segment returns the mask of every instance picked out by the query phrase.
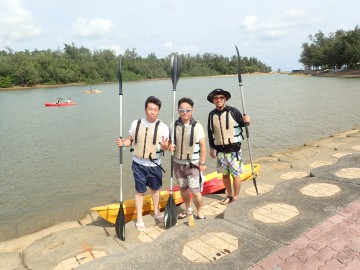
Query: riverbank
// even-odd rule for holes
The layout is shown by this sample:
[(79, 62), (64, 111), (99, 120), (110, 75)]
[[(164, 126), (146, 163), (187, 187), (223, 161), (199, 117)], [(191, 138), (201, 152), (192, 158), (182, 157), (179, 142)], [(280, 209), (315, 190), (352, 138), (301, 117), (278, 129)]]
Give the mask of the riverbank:
[[(261, 164), (260, 174), (256, 178), (260, 196), (256, 196), (252, 181), (243, 182), (239, 201), (233, 203), (226, 207), (219, 204), (219, 199), (224, 198), (224, 194), (205, 196), (204, 209), (207, 220), (196, 220), (196, 226), (192, 228), (187, 227), (187, 220), (179, 220), (178, 225), (166, 231), (162, 224), (157, 224), (150, 215), (145, 218), (147, 230), (143, 232), (136, 231), (133, 222), (126, 224), (126, 242), (120, 241), (115, 234), (114, 227), (97, 216), (95, 212), (90, 212), (84, 220), (63, 223), (30, 235), (0, 243), (0, 269), (49, 269), (64, 270), (76, 268), (83, 269), (151, 269), (155, 263), (160, 270), (175, 266), (180, 269), (223, 269), (227, 268), (240, 269), (276, 269), (274, 268), (288, 269), (292, 266), (302, 266), (309, 269), (318, 269), (321, 265), (328, 269), (338, 269), (359, 263), (360, 250), (356, 241), (360, 238), (360, 203), (358, 195), (360, 191), (360, 127), (349, 130), (310, 142), (254, 161)], [(177, 211), (182, 211), (183, 205)]]
[[(83, 82), (84, 83), (74, 83), (66, 84), (48, 85), (44, 85), (24, 86), (16, 86), (9, 88), (0, 88), (0, 91), (22, 90), (25, 90), (39, 88), (45, 88), (43, 89), (50, 88), (64, 87), (77, 86), (81, 86), (88, 85), (90, 89), (91, 87), (94, 88), (93, 86), (95, 85), (108, 84), (114, 84), (118, 82), (104, 82), (96, 84), (87, 84)], [(283, 74), (289, 74), (291, 73), (281, 72), (273, 72), (267, 73), (256, 72), (252, 73), (242, 74), (242, 76), (253, 76), (264, 75)], [(234, 77), (239, 75), (237, 74), (231, 74), (227, 75), (219, 75), (207, 76), (210, 77), (215, 77), (213, 78), (220, 77)], [(165, 80), (169, 78), (154, 78), (156, 79), (140, 80), (137, 82), (144, 81)], [(197, 77), (193, 77), (191, 78), (195, 78)]]
[(293, 72), (289, 75), (297, 75), (310, 76), (325, 77), (329, 77), (348, 78), (360, 78), (360, 69), (342, 70), (335, 70), (327, 69), (325, 70), (301, 70), (291, 71)]

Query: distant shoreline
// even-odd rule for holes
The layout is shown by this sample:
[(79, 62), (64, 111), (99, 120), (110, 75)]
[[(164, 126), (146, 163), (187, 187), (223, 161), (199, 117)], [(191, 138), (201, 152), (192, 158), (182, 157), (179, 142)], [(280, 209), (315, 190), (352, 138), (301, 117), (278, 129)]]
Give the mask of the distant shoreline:
[(360, 78), (360, 69), (342, 70), (338, 69), (336, 70), (329, 69), (325, 69), (327, 70), (294, 70), (289, 74), (293, 75), (308, 76), (327, 77), (350, 78)]
[[(24, 86), (16, 86), (9, 88), (0, 88), (0, 91), (22, 90), (34, 89), (39, 88), (51, 88), (62, 87), (79, 86), (83, 86), (88, 85), (90, 89), (91, 88), (94, 88), (94, 85), (105, 84), (114, 84), (119, 82), (103, 82), (91, 84), (85, 84), (87, 83), (81, 82), (83, 83), (74, 83), (64, 84), (48, 85), (44, 85)], [(224, 77), (237, 76), (237, 74), (230, 74), (228, 75), (219, 75), (205, 76), (208, 77)], [(135, 82), (146, 81), (163, 80), (168, 79), (169, 78), (154, 78), (152, 79), (138, 80), (138, 81)], [(273, 73), (266, 73), (254, 72), (256, 73), (248, 74), (241, 74), (246, 76), (251, 75), (271, 74), (275, 74)], [(196, 78), (194, 77), (186, 77), (189, 78)], [(128, 81), (130, 82), (134, 82), (136, 81)]]
[[(349, 70), (333, 72), (329, 71), (313, 71), (308, 74), (303, 71), (295, 72), (274, 72), (266, 73), (258, 72), (242, 74), (242, 76), (253, 76), (262, 75), (285, 74), (294, 75), (313, 76), (330, 77), (353, 78), (360, 78), (360, 68), (355, 70)], [(92, 85), (103, 84), (112, 84), (118, 82), (103, 82), (95, 84), (87, 84), (83, 82), (81, 83), (60, 84), (52, 85), (45, 85), (23, 86), (16, 86), (9, 88), (0, 88), (0, 91), (23, 90), (39, 88), (52, 88), (61, 87), (80, 86), (89, 85), (91, 89)], [(238, 74), (229, 74), (227, 75), (217, 75), (205, 76), (208, 77), (229, 77), (238, 76)], [(158, 80), (163, 80), (167, 78), (157, 78), (155, 79), (149, 79), (145, 81)], [(139, 81), (144, 81), (143, 79)]]

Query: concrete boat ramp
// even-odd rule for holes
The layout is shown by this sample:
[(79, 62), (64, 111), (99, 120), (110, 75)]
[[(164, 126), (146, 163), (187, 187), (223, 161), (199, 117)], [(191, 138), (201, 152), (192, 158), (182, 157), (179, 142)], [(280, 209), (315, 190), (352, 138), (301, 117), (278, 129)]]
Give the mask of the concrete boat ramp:
[[(303, 146), (290, 149), (256, 160), (262, 166), (257, 181), (260, 196), (256, 196), (252, 180), (243, 182), (240, 199), (227, 206), (219, 205), (219, 201), (225, 194), (214, 194), (204, 198), (206, 220), (196, 220), (196, 227), (188, 227), (187, 219), (179, 220), (177, 225), (167, 230), (151, 216), (146, 216), (144, 221), (147, 228), (144, 232), (137, 232), (133, 222), (126, 224), (126, 241), (119, 240), (112, 225), (98, 217), (93, 211), (84, 220), (63, 223), (27, 236), (0, 243), (0, 269), (34, 270), (105, 269), (278, 269), (360, 269), (360, 126), (351, 130), (307, 143)], [(177, 212), (183, 211), (181, 205)]]

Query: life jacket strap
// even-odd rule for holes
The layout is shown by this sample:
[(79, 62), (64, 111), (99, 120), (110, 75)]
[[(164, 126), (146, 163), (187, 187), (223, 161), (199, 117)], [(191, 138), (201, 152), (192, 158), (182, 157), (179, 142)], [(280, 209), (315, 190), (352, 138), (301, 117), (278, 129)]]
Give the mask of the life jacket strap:
[(163, 168), (162, 166), (155, 162), (153, 158), (151, 156), (152, 153), (150, 153), (149, 156), (150, 161), (160, 168), (165, 174), (166, 172)]

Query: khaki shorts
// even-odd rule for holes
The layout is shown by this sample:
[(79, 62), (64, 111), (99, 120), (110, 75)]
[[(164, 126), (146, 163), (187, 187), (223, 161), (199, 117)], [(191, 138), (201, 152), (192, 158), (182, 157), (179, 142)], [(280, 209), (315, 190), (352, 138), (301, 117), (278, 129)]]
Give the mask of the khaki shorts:
[[(176, 177), (181, 190), (185, 190), (190, 189), (191, 194), (195, 194), (202, 191), (205, 178), (201, 172), (201, 184), (200, 181), (200, 171), (196, 168), (191, 168), (189, 164), (179, 164), (175, 162), (174, 163), (174, 171), (175, 177)], [(200, 164), (194, 164), (197, 166)]]

